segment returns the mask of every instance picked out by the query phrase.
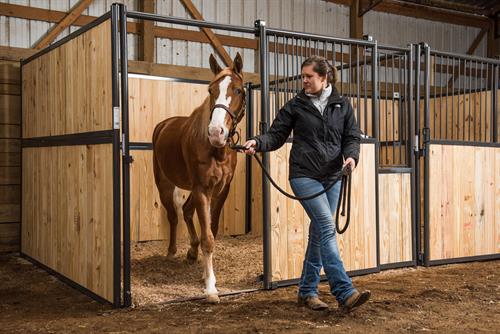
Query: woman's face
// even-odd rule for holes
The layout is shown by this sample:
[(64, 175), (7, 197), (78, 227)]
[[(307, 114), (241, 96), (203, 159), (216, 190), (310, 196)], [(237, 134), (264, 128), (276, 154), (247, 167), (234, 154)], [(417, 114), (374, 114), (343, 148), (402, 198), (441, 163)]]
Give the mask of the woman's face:
[(327, 79), (326, 81), (327, 76), (321, 76), (313, 70), (314, 66), (315, 65), (311, 64), (303, 67), (301, 73), (305, 93), (311, 94), (315, 94), (319, 92), (327, 86)]

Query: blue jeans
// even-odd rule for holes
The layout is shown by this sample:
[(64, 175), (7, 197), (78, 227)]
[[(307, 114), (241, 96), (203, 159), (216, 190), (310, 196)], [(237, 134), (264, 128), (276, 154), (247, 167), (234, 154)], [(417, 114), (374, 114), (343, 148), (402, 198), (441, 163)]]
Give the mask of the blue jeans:
[[(336, 298), (339, 303), (343, 304), (355, 291), (351, 281), (344, 268), (337, 245), (335, 227), (333, 218), (337, 205), (340, 193), (341, 181), (338, 181), (329, 191), (315, 198), (300, 202), (311, 220), (309, 231), (309, 237), (299, 287), (299, 295), (304, 297), (311, 296), (317, 296), (318, 292), (317, 288), (320, 281), (320, 271), (323, 266), (330, 286), (331, 292)], [(302, 197), (314, 194), (324, 190), (326, 186), (317, 180), (305, 177), (291, 179), (290, 182), (291, 187), (296, 196)]]

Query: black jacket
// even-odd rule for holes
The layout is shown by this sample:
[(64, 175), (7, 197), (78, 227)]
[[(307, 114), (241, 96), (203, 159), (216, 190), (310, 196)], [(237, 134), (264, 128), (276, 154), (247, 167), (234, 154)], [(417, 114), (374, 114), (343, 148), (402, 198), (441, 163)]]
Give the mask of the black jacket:
[(266, 134), (252, 138), (257, 141), (256, 151), (262, 152), (276, 150), (284, 144), (293, 129), (293, 139), (289, 165), (289, 179), (300, 177), (308, 177), (322, 181), (335, 181), (341, 177), (341, 171), (344, 158), (352, 157), (358, 164), (360, 147), (360, 131), (355, 119), (352, 107), (348, 99), (339, 95), (337, 90), (333, 88), (326, 107), (322, 116), (303, 91), (289, 101), (285, 105), (278, 113), (269, 130)]

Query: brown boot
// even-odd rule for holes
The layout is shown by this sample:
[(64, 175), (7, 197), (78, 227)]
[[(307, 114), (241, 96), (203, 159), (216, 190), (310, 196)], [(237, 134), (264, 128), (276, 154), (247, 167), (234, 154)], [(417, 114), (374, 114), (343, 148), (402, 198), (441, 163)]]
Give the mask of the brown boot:
[(360, 293), (359, 291), (355, 290), (355, 292), (349, 297), (347, 299), (343, 304), (339, 305), (340, 309), (344, 312), (350, 312), (354, 310), (360, 306), (368, 301), (372, 293), (368, 290), (364, 291)]
[(328, 305), (319, 299), (318, 296), (309, 296), (303, 297), (299, 295), (298, 298), (298, 304), (300, 305), (304, 305), (313, 310), (323, 310), (328, 308)]

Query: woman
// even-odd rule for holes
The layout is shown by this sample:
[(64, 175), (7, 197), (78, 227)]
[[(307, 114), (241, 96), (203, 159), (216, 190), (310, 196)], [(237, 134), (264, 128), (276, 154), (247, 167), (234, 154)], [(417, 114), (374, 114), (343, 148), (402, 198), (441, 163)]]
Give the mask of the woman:
[(277, 115), (270, 129), (266, 134), (252, 138), (245, 143), (245, 153), (252, 155), (256, 153), (276, 150), (283, 145), (293, 129), (293, 141), (289, 165), (289, 176), (291, 187), (296, 196), (303, 197), (318, 193), (333, 183), (333, 187), (324, 194), (301, 203), (311, 220), (308, 244), (299, 285), (298, 302), (314, 310), (325, 310), (329, 306), (319, 299), (317, 286), (320, 280), (320, 271), (323, 266), (332, 292), (343, 311), (350, 311), (366, 302), (370, 296), (370, 291), (358, 292), (354, 287), (344, 268), (337, 246), (333, 217), (338, 201), (341, 183), (341, 176), (343, 167), (353, 170), (356, 166), (359, 158), (360, 142), (360, 132), (354, 116), (352, 107), (348, 99), (341, 97), (334, 86), (336, 79), (336, 69), (331, 66), (325, 58), (313, 55), (302, 63), (301, 72), (304, 89), (284, 106)]

